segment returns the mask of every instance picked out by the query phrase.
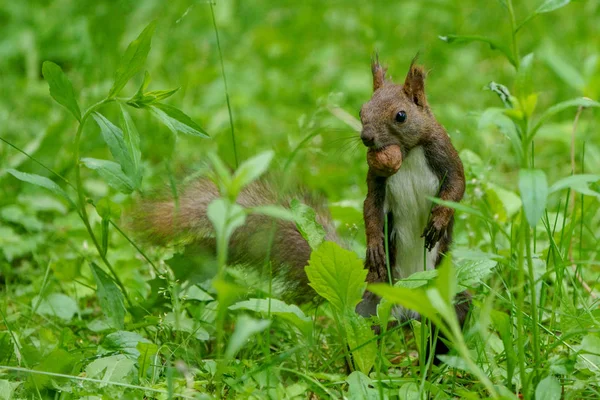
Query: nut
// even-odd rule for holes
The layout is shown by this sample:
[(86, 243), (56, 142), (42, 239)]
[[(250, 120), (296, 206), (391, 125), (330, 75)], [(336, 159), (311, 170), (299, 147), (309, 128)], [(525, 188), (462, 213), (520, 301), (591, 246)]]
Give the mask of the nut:
[(383, 177), (388, 177), (396, 173), (399, 169), (402, 163), (402, 153), (400, 147), (397, 145), (390, 145), (378, 150), (369, 150), (367, 153), (367, 162), (371, 170), (375, 175)]

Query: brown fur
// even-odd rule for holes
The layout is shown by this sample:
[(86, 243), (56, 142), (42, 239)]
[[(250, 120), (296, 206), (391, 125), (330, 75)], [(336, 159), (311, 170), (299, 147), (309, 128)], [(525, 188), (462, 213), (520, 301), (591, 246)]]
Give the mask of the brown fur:
[[(266, 261), (270, 261), (275, 274), (283, 277), (290, 287), (290, 298), (295, 301), (312, 299), (315, 295), (308, 285), (304, 268), (308, 263), (311, 250), (293, 222), (278, 220), (262, 215), (252, 214), (247, 216), (245, 224), (233, 233), (230, 243), (229, 262), (233, 264), (245, 264), (256, 267), (262, 267)], [(177, 243), (186, 244), (199, 244), (215, 251), (212, 225), (206, 214), (208, 204), (219, 196), (216, 186), (208, 179), (199, 179), (189, 184), (180, 192), (178, 202), (166, 195), (158, 195), (159, 199), (141, 200), (130, 215), (128, 224), (138, 237), (157, 244)], [(278, 204), (288, 207), (291, 199), (283, 197), (274, 192), (273, 186), (262, 180), (248, 186), (240, 194), (236, 202), (246, 208), (262, 205)], [(328, 213), (312, 198), (303, 195), (301, 200), (316, 209), (318, 222), (326, 228), (326, 240), (339, 242)], [(272, 235), (273, 241), (269, 250)]]
[[(441, 183), (438, 197), (442, 199), (457, 202), (462, 199), (465, 188), (465, 179), (462, 163), (445, 130), (436, 120), (428, 104), (425, 92), (425, 69), (415, 64), (415, 58), (411, 64), (403, 85), (397, 85), (385, 79), (385, 68), (381, 67), (377, 59), (372, 66), (374, 92), (370, 101), (363, 106), (360, 114), (363, 127), (361, 138), (370, 150), (377, 150), (392, 145), (400, 145), (403, 160), (414, 147), (422, 146), (429, 166)], [(369, 282), (385, 282), (389, 280), (385, 259), (384, 214), (383, 206), (386, 194), (386, 178), (380, 177), (370, 168), (367, 177), (368, 192), (364, 204), (364, 213), (367, 241), (366, 266)], [(425, 246), (430, 250), (439, 242), (439, 256), (436, 262), (437, 267), (440, 263), (444, 254), (449, 250), (452, 240), (452, 231), (454, 223), (454, 210), (437, 204), (432, 210), (429, 222), (422, 235), (425, 239)], [(462, 326), (466, 318), (471, 304), (468, 292), (457, 295), (456, 313)], [(407, 116), (406, 121), (399, 123), (394, 119), (398, 111), (404, 111)], [(448, 352), (444, 344), (439, 340), (436, 353)], [(396, 248), (392, 237), (388, 237), (390, 249)], [(401, 225), (402, 221), (393, 221), (388, 227), (388, 232), (392, 232), (393, 222)], [(395, 255), (395, 251), (390, 250), (389, 255)]]

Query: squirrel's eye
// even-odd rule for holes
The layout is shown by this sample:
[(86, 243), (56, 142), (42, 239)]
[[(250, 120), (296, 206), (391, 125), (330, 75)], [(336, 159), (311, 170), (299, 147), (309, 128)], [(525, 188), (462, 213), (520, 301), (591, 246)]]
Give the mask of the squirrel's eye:
[(402, 123), (406, 121), (407, 116), (405, 111), (400, 111), (396, 114), (395, 119), (397, 122)]

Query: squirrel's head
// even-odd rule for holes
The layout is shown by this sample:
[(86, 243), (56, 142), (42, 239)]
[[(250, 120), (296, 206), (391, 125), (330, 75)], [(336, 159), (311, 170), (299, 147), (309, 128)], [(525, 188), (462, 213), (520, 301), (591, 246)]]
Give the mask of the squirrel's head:
[(404, 155), (414, 147), (419, 145), (437, 123), (427, 103), (424, 86), (425, 74), (423, 67), (415, 65), (416, 57), (412, 62), (403, 85), (397, 85), (385, 78), (386, 70), (380, 64), (376, 55), (372, 62), (373, 86), (374, 91), (371, 99), (361, 107), (360, 118), (363, 126), (361, 136), (363, 142), (368, 148), (379, 149), (394, 144), (399, 145)]

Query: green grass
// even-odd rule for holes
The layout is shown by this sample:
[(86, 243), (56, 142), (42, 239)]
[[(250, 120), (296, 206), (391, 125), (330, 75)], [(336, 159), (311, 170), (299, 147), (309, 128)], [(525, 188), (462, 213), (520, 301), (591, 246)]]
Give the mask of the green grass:
[[(600, 151), (597, 134), (600, 92), (600, 5), (593, 1), (498, 1), (314, 2), (220, 1), (215, 4), (188, 1), (102, 2), (86, 3), (64, 0), (0, 5), (0, 347), (0, 398), (354, 398), (479, 398), (576, 399), (600, 397), (599, 220)], [(392, 302), (412, 306), (441, 328), (455, 349), (438, 368), (421, 352), (431, 325), (414, 323), (373, 334), (370, 322), (354, 314), (354, 305), (365, 289), (361, 259), (365, 250), (361, 205), (366, 193), (365, 150), (357, 139), (358, 109), (371, 96), (370, 57), (375, 49), (395, 80), (401, 81), (415, 53), (430, 71), (427, 82), (428, 102), (451, 136), (465, 166), (467, 193), (458, 210), (452, 259), (437, 273), (424, 273), (398, 285), (370, 287), (386, 299), (378, 314), (384, 322)], [(328, 300), (317, 304), (277, 300), (285, 289), (267, 264), (251, 270), (227, 263), (229, 229), (243, 222), (246, 212), (234, 203), (239, 190), (267, 169), (284, 189), (301, 186), (325, 199), (347, 250), (322, 242), (322, 233), (309, 210), (294, 202), (292, 213), (277, 207), (257, 211), (296, 221), (310, 234), (314, 257), (307, 272), (316, 291)], [(180, 247), (156, 247), (143, 243), (122, 222), (133, 201), (166, 186), (178, 199), (180, 183), (211, 171), (221, 185), (223, 197), (210, 208), (218, 250), (216, 255), (189, 255)], [(462, 334), (450, 309), (450, 295), (465, 288), (473, 292), (475, 309)], [(325, 271), (335, 271), (348, 281), (327, 281)]]

